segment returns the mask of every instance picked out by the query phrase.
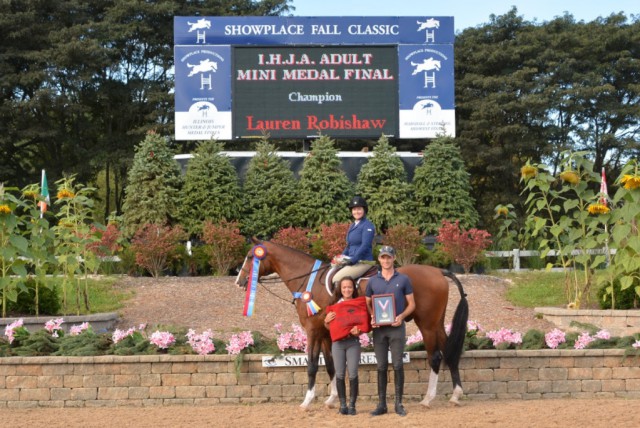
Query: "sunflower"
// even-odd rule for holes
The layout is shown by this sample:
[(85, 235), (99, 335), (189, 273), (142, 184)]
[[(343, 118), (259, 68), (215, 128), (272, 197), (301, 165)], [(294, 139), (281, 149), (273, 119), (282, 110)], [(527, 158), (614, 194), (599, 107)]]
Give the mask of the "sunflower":
[(577, 172), (570, 170), (566, 170), (568, 171), (564, 171), (558, 176), (565, 182), (574, 185), (578, 184), (580, 180), (580, 178)]
[(495, 211), (498, 216), (502, 216), (506, 217), (508, 215), (509, 211), (509, 209), (505, 206), (498, 206), (495, 210)]
[(57, 198), (60, 199), (68, 198), (72, 198), (76, 195), (73, 192), (67, 189), (61, 189), (57, 194)]
[(528, 164), (525, 164), (521, 169), (521, 177), (526, 180), (527, 179), (537, 176), (538, 171), (536, 167)]
[(37, 199), (38, 194), (36, 191), (30, 190), (26, 190), (23, 192), (23, 196), (27, 199)]
[(625, 174), (621, 180), (621, 182), (624, 186), (625, 189), (631, 190), (640, 187), (640, 176), (635, 175), (631, 175)]
[(0, 206), (0, 214), (5, 214), (7, 215), (11, 213), (11, 208), (7, 205), (3, 205), (5, 204), (1, 205)]
[(610, 210), (608, 206), (604, 204), (597, 202), (599, 203), (594, 203), (589, 205), (588, 208), (588, 212), (593, 215), (606, 214), (610, 212)]

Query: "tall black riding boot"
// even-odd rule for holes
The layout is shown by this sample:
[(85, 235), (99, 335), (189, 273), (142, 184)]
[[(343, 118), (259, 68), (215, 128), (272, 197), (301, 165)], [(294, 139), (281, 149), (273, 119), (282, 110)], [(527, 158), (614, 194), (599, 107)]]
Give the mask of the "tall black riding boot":
[(357, 376), (350, 379), (350, 401), (348, 411), (348, 415), (356, 415), (356, 411), (355, 404), (358, 396), (359, 384), (359, 380)]
[(401, 416), (406, 416), (407, 413), (402, 404), (403, 391), (404, 385), (404, 372), (403, 368), (398, 370), (394, 370), (395, 384), (395, 413)]
[(346, 390), (345, 379), (336, 377), (336, 386), (339, 398), (340, 404), (339, 413), (343, 415), (348, 415), (348, 410), (346, 402)]
[(387, 383), (387, 370), (378, 370), (377, 375), (378, 379), (378, 393), (379, 401), (378, 405), (376, 409), (370, 413), (373, 417), (374, 416), (382, 415), (387, 413), (386, 395)]

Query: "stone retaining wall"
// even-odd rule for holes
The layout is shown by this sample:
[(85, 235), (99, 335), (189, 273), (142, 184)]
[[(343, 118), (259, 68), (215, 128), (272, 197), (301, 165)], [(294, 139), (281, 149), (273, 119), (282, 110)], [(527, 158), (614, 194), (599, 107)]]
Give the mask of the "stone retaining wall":
[(566, 331), (581, 331), (581, 329), (570, 325), (574, 321), (585, 324), (591, 324), (600, 328), (608, 330), (612, 336), (623, 336), (632, 335), (640, 331), (640, 310), (599, 310), (581, 309), (581, 310), (552, 307), (535, 307), (535, 312), (541, 315), (546, 320), (551, 322), (557, 327)]
[[(307, 384), (306, 367), (262, 367), (261, 355), (245, 355), (238, 377), (235, 372), (234, 358), (229, 356), (154, 355), (148, 356), (51, 357), (22, 357), (0, 358), (0, 407), (93, 407), (118, 406), (209, 405), (224, 403), (302, 402)], [(637, 357), (624, 357), (624, 350), (541, 350), (537, 351), (471, 351), (464, 354), (461, 363), (461, 373), (466, 399), (528, 399), (568, 397), (586, 398), (601, 397), (640, 397), (640, 363)], [(426, 391), (429, 374), (425, 352), (411, 352), (409, 363), (405, 364), (405, 394), (409, 402), (420, 399)], [(375, 365), (364, 365), (359, 368), (361, 399), (377, 398)], [(451, 392), (449, 370), (442, 370), (438, 390), (439, 400)], [(328, 377), (323, 370), (318, 377), (316, 392), (319, 400), (326, 397)]]

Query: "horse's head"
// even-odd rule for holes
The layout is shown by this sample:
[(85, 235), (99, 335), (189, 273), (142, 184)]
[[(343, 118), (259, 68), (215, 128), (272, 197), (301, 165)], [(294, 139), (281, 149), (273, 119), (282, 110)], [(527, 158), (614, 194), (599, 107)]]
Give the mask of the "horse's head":
[[(265, 249), (269, 245), (269, 241), (262, 241), (254, 237), (251, 238), (254, 245), (249, 251), (245, 258), (236, 280), (236, 285), (245, 289), (246, 289), (248, 283), (252, 265), (256, 256), (254, 252), (257, 245), (262, 245)], [(258, 276), (263, 276), (274, 272), (269, 257), (269, 251), (266, 251), (266, 253), (260, 261), (260, 266)]]

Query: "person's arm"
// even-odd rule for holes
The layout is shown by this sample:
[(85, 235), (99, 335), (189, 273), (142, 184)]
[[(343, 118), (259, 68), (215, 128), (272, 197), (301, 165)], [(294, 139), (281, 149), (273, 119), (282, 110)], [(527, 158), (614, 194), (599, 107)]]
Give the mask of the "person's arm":
[(407, 301), (407, 305), (405, 309), (401, 314), (397, 315), (395, 320), (392, 326), (398, 326), (414, 311), (415, 307), (415, 301), (413, 293), (405, 295)]
[(361, 242), (357, 249), (356, 253), (352, 256), (351, 260), (351, 264), (355, 264), (362, 260), (366, 260), (365, 254), (366, 254), (372, 251), (374, 236), (375, 238), (375, 229), (373, 225), (369, 222), (369, 224), (364, 224), (361, 233)]

